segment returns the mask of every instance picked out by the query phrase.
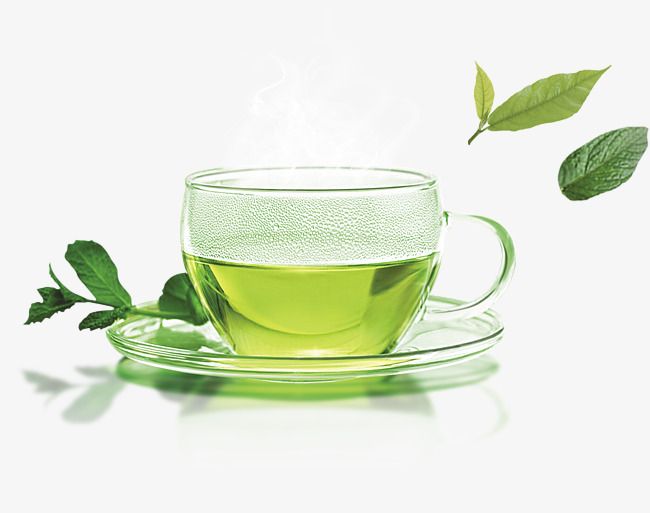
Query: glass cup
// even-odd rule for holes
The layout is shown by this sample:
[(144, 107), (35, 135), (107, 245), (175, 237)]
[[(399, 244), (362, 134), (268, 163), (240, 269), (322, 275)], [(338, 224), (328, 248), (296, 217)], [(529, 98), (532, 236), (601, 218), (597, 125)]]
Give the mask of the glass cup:
[[(514, 248), (510, 236), (500, 224), (486, 217), (452, 214), (442, 210), (437, 179), (422, 173), (404, 170), (332, 167), (300, 167), (255, 169), (217, 169), (198, 172), (187, 176), (182, 218), (182, 251), (187, 272), (214, 327), (238, 355), (295, 357), (352, 356), (391, 352), (414, 321), (426, 314), (428, 320), (445, 320), (476, 315), (486, 310), (505, 288), (514, 268)], [(498, 237), (503, 256), (497, 279), (485, 294), (473, 301), (443, 310), (427, 307), (427, 300), (439, 267), (443, 235), (451, 219), (482, 223)]]

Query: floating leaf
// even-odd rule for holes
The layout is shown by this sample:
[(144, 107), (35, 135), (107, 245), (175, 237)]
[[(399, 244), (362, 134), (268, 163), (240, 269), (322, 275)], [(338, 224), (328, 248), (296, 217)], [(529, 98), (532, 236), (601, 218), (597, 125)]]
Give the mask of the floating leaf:
[(474, 90), (474, 96), (477, 114), (480, 120), (479, 129), (483, 128), (488, 119), (494, 100), (494, 91), (492, 83), (490, 79), (483, 69), (476, 62), (476, 68), (477, 72)]
[(565, 119), (578, 112), (595, 84), (609, 67), (601, 70), (585, 70), (570, 74), (558, 74), (540, 80), (516, 93), (494, 110), (488, 119), (488, 129), (492, 131), (508, 130), (515, 131)]
[(558, 182), (562, 193), (571, 200), (584, 200), (618, 187), (630, 178), (647, 147), (647, 135), (648, 129), (644, 127), (628, 127), (608, 132), (597, 137), (570, 154), (564, 161), (559, 169)]

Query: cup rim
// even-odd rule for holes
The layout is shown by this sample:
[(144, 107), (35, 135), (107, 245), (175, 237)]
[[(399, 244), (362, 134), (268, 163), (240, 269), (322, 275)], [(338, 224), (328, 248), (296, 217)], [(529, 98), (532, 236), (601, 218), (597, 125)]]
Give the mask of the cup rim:
[[(424, 189), (434, 187), (437, 183), (436, 177), (418, 171), (394, 168), (390, 168), (355, 166), (278, 166), (276, 167), (222, 168), (212, 168), (191, 173), (185, 179), (185, 184), (187, 188), (203, 190), (213, 192), (241, 192), (300, 193), (326, 193), (331, 194), (357, 192), (415, 189)], [(341, 170), (353, 172), (358, 171), (365, 171), (407, 175), (420, 179), (409, 183), (399, 183), (387, 185), (372, 185), (360, 187), (285, 187), (279, 188), (248, 186), (235, 186), (201, 182), (203, 178), (221, 175), (265, 171), (287, 171), (290, 170)]]

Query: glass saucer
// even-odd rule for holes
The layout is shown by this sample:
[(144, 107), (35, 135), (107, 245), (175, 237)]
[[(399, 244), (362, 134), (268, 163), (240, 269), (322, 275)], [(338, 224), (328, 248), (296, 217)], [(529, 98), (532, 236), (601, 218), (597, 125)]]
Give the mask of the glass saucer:
[[(227, 377), (240, 377), (287, 382), (334, 381), (364, 377), (411, 373), (468, 360), (488, 350), (502, 338), (503, 326), (497, 312), (490, 310), (471, 318), (441, 322), (428, 320), (426, 315), (413, 325), (400, 344), (390, 353), (362, 356), (314, 357), (270, 357), (237, 355), (224, 343), (211, 325), (195, 326), (179, 320), (163, 320), (150, 317), (134, 316), (114, 325), (107, 330), (107, 336), (114, 347), (127, 358), (150, 366), (194, 374)], [(430, 296), (427, 302), (428, 307), (447, 308), (462, 302), (454, 299)]]

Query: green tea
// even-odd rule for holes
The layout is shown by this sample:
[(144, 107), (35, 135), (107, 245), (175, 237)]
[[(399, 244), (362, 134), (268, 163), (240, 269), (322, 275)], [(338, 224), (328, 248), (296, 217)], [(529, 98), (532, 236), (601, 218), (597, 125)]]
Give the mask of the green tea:
[(252, 265), (210, 260), (184, 254), (186, 269), (213, 324), (237, 354), (277, 356), (332, 356), (377, 354), (391, 350), (421, 308), (436, 274), (439, 261), (438, 254), (416, 259), (376, 264), (311, 266)]

